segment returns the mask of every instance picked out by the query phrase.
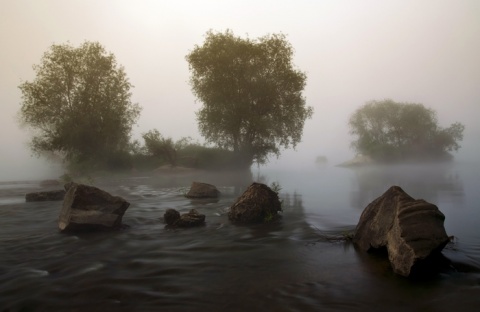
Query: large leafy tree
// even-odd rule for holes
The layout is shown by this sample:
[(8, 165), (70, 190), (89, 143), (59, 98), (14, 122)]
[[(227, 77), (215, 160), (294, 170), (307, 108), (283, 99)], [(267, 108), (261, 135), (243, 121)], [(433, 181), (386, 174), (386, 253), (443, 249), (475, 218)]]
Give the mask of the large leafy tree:
[(33, 66), (36, 76), (33, 81), (23, 82), (19, 87), (22, 93), (22, 100), (20, 114), (21, 121), (35, 130), (31, 145), (32, 150), (37, 154), (45, 152), (53, 152), (65, 157), (67, 161), (75, 163), (85, 162), (98, 164), (106, 161), (114, 155), (123, 152), (129, 146), (130, 132), (140, 113), (140, 106), (131, 102), (131, 85), (122, 66), (118, 65), (113, 54), (106, 52), (105, 48), (96, 42), (85, 42), (78, 47), (74, 47), (68, 44), (54, 45), (44, 54), (39, 65)]
[(293, 48), (282, 34), (268, 35), (254, 40), (235, 36), (230, 30), (223, 32), (207, 32), (205, 42), (200, 46), (196, 45), (186, 57), (191, 73), (190, 83), (194, 94), (204, 105), (197, 113), (197, 117), (200, 131), (207, 141), (235, 152), (238, 167), (249, 167), (253, 162), (264, 163), (270, 154), (280, 155), (280, 148), (295, 147), (301, 139), (305, 120), (312, 116), (312, 108), (306, 106), (302, 92), (306, 83), (306, 75), (295, 68), (292, 62)]
[(456, 151), (460, 148), (459, 143), (463, 138), (464, 125), (458, 122), (454, 123), (447, 128), (443, 128), (438, 125), (435, 111), (421, 104), (413, 103), (398, 103), (390, 100), (372, 101), (367, 103), (353, 113), (349, 121), (351, 132), (356, 138), (352, 143), (352, 147), (359, 153), (369, 156), (377, 160), (386, 161), (390, 160), (395, 161), (400, 160), (430, 158), (445, 158), (450, 156), (449, 152)]

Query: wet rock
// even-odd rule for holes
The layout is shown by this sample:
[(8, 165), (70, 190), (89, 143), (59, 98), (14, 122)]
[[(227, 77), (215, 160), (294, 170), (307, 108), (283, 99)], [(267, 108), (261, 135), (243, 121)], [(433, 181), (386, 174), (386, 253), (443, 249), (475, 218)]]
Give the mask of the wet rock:
[(167, 209), (164, 215), (164, 219), (167, 225), (175, 227), (192, 227), (202, 225), (205, 223), (205, 215), (198, 213), (198, 210), (192, 209), (187, 213), (180, 215), (180, 213), (174, 209)]
[(420, 273), (415, 267), (422, 267), (422, 262), (426, 262), (436, 257), (448, 242), (449, 238), (446, 233), (444, 226), (445, 217), (436, 206), (421, 199), (415, 200), (397, 186), (392, 186), (382, 195), (369, 204), (364, 210), (357, 225), (353, 242), (360, 250), (367, 251), (386, 247), (390, 262), (395, 273), (408, 277), (413, 271)]
[(167, 225), (173, 225), (176, 221), (180, 219), (180, 214), (177, 210), (169, 208), (165, 213), (164, 216), (165, 223), (167, 223)]
[(61, 231), (74, 231), (97, 230), (121, 228), (122, 223), (122, 217), (130, 204), (122, 198), (117, 196), (113, 196), (107, 192), (92, 186), (73, 183), (69, 183), (64, 187), (68, 190), (65, 196), (62, 209), (58, 221), (58, 226)]
[(53, 191), (49, 191), (35, 192), (25, 194), (26, 202), (51, 201), (59, 201), (63, 200), (66, 193), (64, 190), (51, 190)]
[(68, 182), (64, 184), (64, 187), (65, 191), (68, 191), (72, 185), (73, 186), (77, 184), (74, 182)]
[(281, 204), (277, 193), (264, 184), (258, 183), (252, 183), (230, 208), (228, 216), (231, 221), (235, 223), (260, 223), (272, 221), (280, 217), (278, 213), (281, 210)]
[(186, 195), (187, 198), (216, 198), (218, 197), (220, 193), (218, 189), (213, 185), (205, 183), (199, 182), (192, 182), (191, 187), (189, 191)]

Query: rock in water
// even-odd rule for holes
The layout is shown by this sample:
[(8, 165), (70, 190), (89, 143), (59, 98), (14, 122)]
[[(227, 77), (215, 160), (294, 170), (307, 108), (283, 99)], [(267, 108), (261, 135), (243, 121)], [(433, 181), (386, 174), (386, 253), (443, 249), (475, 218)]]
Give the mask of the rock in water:
[(386, 247), (389, 259), (395, 273), (408, 277), (412, 272), (413, 267), (442, 250), (449, 240), (444, 227), (445, 216), (436, 206), (421, 199), (415, 200), (397, 186), (392, 186), (381, 196), (369, 204), (364, 210), (357, 225), (353, 241), (355, 245), (364, 251)]
[(27, 193), (25, 197), (26, 198), (26, 202), (49, 201), (59, 201), (63, 200), (66, 193), (64, 190), (54, 190), (50, 191), (45, 191), (39, 192)]
[(220, 192), (219, 191), (215, 186), (210, 184), (199, 182), (192, 182), (192, 183), (191, 187), (189, 191), (186, 195), (187, 198), (216, 198), (218, 197)]
[(164, 218), (165, 222), (170, 226), (177, 227), (190, 227), (202, 225), (205, 223), (205, 215), (198, 213), (198, 210), (192, 209), (187, 213), (181, 215), (177, 210), (169, 208), (165, 213)]
[(259, 223), (271, 221), (276, 219), (279, 217), (278, 212), (282, 210), (280, 201), (277, 193), (264, 184), (253, 182), (229, 209), (228, 216), (231, 221), (237, 223)]
[(180, 219), (180, 214), (177, 210), (170, 208), (168, 209), (167, 209), (164, 215), (164, 220), (167, 225), (171, 225), (172, 226), (174, 225), (176, 221)]
[(65, 196), (58, 223), (60, 231), (77, 231), (119, 228), (122, 222), (122, 218), (126, 210), (130, 204), (121, 197), (109, 195), (111, 194), (95, 187), (81, 184), (69, 183), (65, 188), (68, 190)]

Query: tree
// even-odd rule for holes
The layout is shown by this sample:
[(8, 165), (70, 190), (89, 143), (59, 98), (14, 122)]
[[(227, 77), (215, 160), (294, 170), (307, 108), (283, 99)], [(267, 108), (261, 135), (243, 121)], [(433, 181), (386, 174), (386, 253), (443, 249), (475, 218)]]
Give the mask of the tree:
[[(176, 145), (171, 138), (167, 138), (163, 137), (157, 129), (154, 129), (142, 134), (142, 136), (145, 142), (145, 148), (148, 154), (165, 160), (172, 166), (177, 166), (177, 154)], [(178, 142), (179, 145), (183, 143)]]
[(431, 158), (443, 159), (449, 156), (449, 151), (457, 151), (460, 147), (459, 143), (463, 138), (464, 125), (457, 122), (446, 128), (438, 127), (436, 114), (433, 110), (425, 107), (421, 104), (411, 103), (397, 103), (391, 100), (371, 101), (355, 111), (350, 118), (349, 123), (351, 134), (357, 137), (352, 143), (352, 147), (359, 153), (380, 161)]
[(233, 151), (239, 167), (249, 167), (253, 162), (264, 163), (270, 154), (279, 155), (281, 147), (295, 147), (301, 139), (305, 120), (311, 117), (313, 111), (311, 107), (307, 107), (302, 92), (306, 83), (306, 74), (294, 68), (292, 62), (293, 48), (282, 34), (268, 35), (255, 40), (236, 37), (230, 30), (221, 33), (207, 32), (205, 41), (202, 46), (197, 46), (186, 56), (191, 74), (190, 83), (194, 94), (204, 105), (197, 113), (197, 118), (200, 132), (208, 142)]
[(37, 77), (31, 82), (24, 82), (19, 87), (22, 93), (22, 101), (20, 113), (20, 121), (36, 130), (31, 143), (32, 150), (38, 155), (44, 152), (60, 153), (69, 163), (106, 163), (117, 154), (123, 154), (129, 142), (131, 129), (140, 115), (140, 107), (136, 104), (132, 104), (130, 90), (132, 86), (128, 80), (123, 67), (118, 65), (113, 54), (106, 52), (103, 46), (96, 42), (85, 42), (76, 48), (68, 44), (54, 45), (44, 54), (40, 64), (32, 66)]

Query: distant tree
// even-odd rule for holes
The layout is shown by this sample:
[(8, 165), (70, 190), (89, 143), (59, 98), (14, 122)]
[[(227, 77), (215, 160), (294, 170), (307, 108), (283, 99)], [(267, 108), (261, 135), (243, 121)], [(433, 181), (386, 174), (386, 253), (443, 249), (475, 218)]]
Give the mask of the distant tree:
[(264, 163), (270, 154), (279, 155), (281, 147), (295, 147), (301, 139), (305, 120), (311, 117), (313, 111), (311, 107), (307, 107), (302, 92), (305, 86), (306, 74), (296, 69), (292, 63), (293, 48), (282, 33), (261, 37), (255, 40), (236, 37), (230, 30), (220, 33), (208, 32), (202, 46), (197, 46), (186, 56), (191, 73), (190, 83), (194, 94), (204, 105), (196, 114), (200, 131), (208, 143), (213, 143), (220, 147), (233, 151), (239, 167), (249, 167), (253, 162)]
[(54, 152), (60, 154), (69, 162), (98, 164), (107, 162), (118, 155), (126, 155), (125, 151), (128, 149), (131, 129), (140, 115), (140, 107), (136, 104), (132, 104), (130, 90), (132, 86), (128, 80), (123, 67), (118, 65), (113, 54), (106, 52), (103, 46), (96, 42), (85, 42), (76, 48), (68, 44), (54, 45), (44, 54), (40, 64), (32, 66), (37, 77), (32, 81), (22, 83), (19, 87), (22, 93), (22, 102), (19, 114), (21, 122), (37, 130), (31, 142), (31, 149), (38, 155), (44, 152)]
[(349, 123), (352, 135), (357, 138), (352, 142), (352, 146), (358, 153), (369, 156), (376, 160), (387, 161), (426, 158), (444, 158), (450, 156), (449, 151), (457, 151), (460, 147), (459, 143), (463, 138), (464, 125), (457, 122), (445, 129), (438, 126), (435, 111), (425, 107), (421, 104), (411, 103), (397, 103), (391, 100), (371, 101), (355, 111), (350, 118)]

